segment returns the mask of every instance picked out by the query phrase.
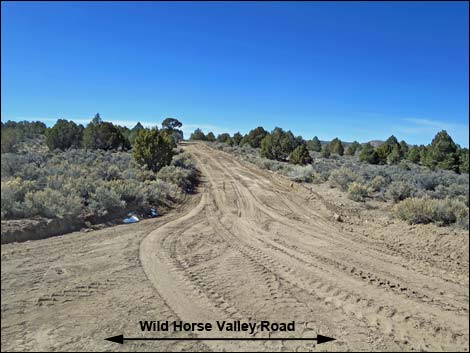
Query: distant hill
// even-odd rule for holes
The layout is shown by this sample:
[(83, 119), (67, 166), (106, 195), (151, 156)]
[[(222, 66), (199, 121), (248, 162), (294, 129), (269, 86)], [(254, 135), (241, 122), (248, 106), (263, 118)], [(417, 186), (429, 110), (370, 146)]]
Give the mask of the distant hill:
[(372, 140), (368, 142), (374, 147), (377, 147), (384, 143), (384, 141), (380, 140)]
[[(374, 147), (377, 147), (384, 143), (384, 141), (380, 140), (372, 140), (368, 142)], [(352, 144), (352, 142), (341, 141), (344, 147), (345, 148), (350, 147), (348, 146)], [(320, 140), (321, 145), (329, 144), (332, 141), (328, 141)], [(362, 143), (360, 144), (364, 144), (366, 143)]]

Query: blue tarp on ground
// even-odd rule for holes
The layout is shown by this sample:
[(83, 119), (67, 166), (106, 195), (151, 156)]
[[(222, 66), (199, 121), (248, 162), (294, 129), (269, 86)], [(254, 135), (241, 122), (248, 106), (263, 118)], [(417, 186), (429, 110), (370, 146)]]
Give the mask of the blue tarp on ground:
[(139, 218), (137, 216), (133, 215), (132, 216), (127, 218), (123, 220), (123, 223), (127, 223), (126, 224), (139, 222)]

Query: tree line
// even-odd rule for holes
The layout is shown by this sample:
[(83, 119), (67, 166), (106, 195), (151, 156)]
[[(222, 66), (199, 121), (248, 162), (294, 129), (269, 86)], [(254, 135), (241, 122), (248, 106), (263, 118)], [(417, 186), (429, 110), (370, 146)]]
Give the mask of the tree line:
[[(190, 140), (198, 140), (223, 143), (233, 146), (243, 146), (247, 145), (260, 150), (260, 155), (265, 158), (303, 165), (312, 163), (312, 152), (318, 152), (323, 158), (328, 158), (333, 154), (355, 156), (361, 161), (372, 164), (397, 164), (405, 160), (435, 169), (452, 170), (459, 173), (469, 173), (469, 155), (468, 148), (462, 148), (456, 144), (445, 130), (439, 131), (429, 145), (409, 145), (403, 140), (399, 142), (393, 134), (383, 143), (376, 147), (369, 143), (362, 144), (356, 141), (346, 145), (338, 137), (327, 143), (322, 143), (316, 136), (310, 140), (305, 140), (300, 136), (295, 136), (291, 131), (276, 127), (270, 132), (261, 127), (256, 127), (243, 136), (239, 131), (234, 134), (222, 133), (216, 136), (211, 131), (206, 135), (198, 128), (190, 135)], [(132, 149), (136, 161), (152, 170), (157, 171), (170, 162), (173, 155), (173, 149), (183, 138), (182, 123), (176, 119), (170, 118), (163, 120), (161, 129), (156, 128), (148, 129), (138, 123), (131, 129), (101, 120), (98, 113), (86, 127), (60, 118), (52, 128), (47, 128), (43, 122), (1, 122), (1, 153), (14, 152), (20, 142), (44, 135), (46, 144), (50, 150), (76, 148), (128, 151)]]
[(41, 135), (45, 137), (45, 143), (50, 150), (66, 150), (70, 148), (80, 148), (92, 150), (97, 149), (106, 150), (127, 151), (132, 149), (135, 160), (140, 164), (155, 172), (159, 171), (163, 167), (169, 164), (174, 154), (173, 150), (179, 141), (183, 139), (183, 132), (179, 129), (183, 124), (175, 118), (169, 118), (163, 120), (161, 129), (155, 128), (144, 128), (139, 122), (131, 129), (101, 120), (99, 112), (86, 127), (64, 119), (58, 119), (55, 125), (49, 129), (43, 122), (11, 122), (1, 123), (1, 153), (15, 153), (19, 145), (29, 139), (34, 139)]
[(231, 146), (242, 146), (246, 145), (260, 149), (260, 157), (302, 165), (313, 163), (310, 151), (319, 152), (322, 157), (328, 158), (333, 154), (340, 155), (357, 156), (360, 161), (372, 164), (398, 164), (405, 160), (426, 166), (434, 170), (437, 169), (452, 170), (458, 173), (469, 173), (469, 148), (463, 148), (456, 144), (445, 130), (439, 131), (429, 145), (409, 145), (403, 140), (399, 142), (396, 137), (392, 135), (383, 143), (376, 147), (369, 143), (360, 143), (356, 141), (346, 145), (338, 137), (327, 143), (322, 143), (316, 136), (309, 140), (305, 140), (300, 136), (295, 136), (290, 130), (286, 131), (278, 127), (269, 132), (262, 127), (258, 127), (243, 135), (238, 132), (231, 136), (227, 133), (222, 133), (216, 137), (211, 131), (206, 135), (198, 128), (190, 135), (190, 140), (197, 140), (226, 143)]

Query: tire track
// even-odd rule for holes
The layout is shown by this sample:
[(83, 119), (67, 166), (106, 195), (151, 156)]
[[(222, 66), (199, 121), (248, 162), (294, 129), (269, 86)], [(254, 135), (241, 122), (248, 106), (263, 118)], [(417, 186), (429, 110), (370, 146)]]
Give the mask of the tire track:
[[(321, 348), (339, 350), (468, 350), (468, 286), (433, 276), (422, 267), (417, 269), (399, 253), (379, 244), (361, 243), (360, 238), (343, 230), (329, 219), (334, 207), (328, 204), (318, 195), (305, 194), (302, 188), (292, 188), (281, 178), (266, 173), (233, 158), (229, 155), (200, 144), (186, 147), (194, 156), (206, 181), (198, 207), (150, 233), (142, 242), (140, 248), (140, 259), (148, 278), (178, 317), (185, 321), (246, 320), (297, 320), (300, 334), (321, 333), (343, 338)], [(208, 344), (211, 349), (250, 350), (309, 350), (308, 346), (289, 342), (256, 344), (232, 342)], [(452, 298), (446, 297), (440, 289), (445, 286), (454, 294)]]

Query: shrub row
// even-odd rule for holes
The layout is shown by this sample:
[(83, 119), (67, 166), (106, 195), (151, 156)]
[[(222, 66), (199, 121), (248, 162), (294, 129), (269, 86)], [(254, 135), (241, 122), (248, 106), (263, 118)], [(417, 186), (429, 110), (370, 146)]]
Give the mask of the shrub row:
[(66, 151), (40, 152), (2, 155), (1, 214), (2, 219), (15, 219), (41, 217), (54, 218), (97, 216), (103, 216), (123, 209), (127, 207), (168, 206), (182, 197), (183, 193), (190, 191), (198, 179), (193, 161), (187, 153), (181, 153), (174, 156), (170, 165), (161, 169), (158, 174), (137, 165), (130, 152), (117, 152), (97, 150), (71, 149)]

